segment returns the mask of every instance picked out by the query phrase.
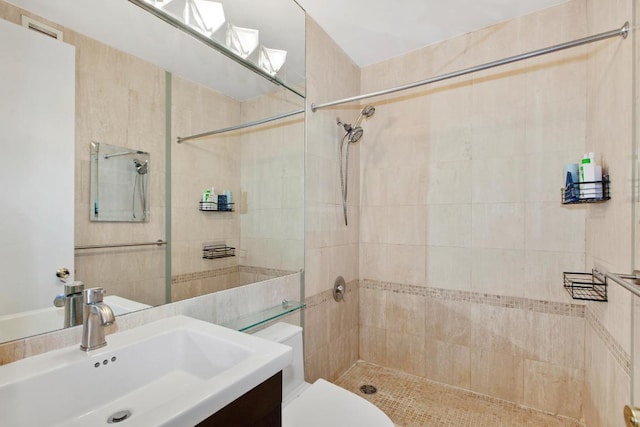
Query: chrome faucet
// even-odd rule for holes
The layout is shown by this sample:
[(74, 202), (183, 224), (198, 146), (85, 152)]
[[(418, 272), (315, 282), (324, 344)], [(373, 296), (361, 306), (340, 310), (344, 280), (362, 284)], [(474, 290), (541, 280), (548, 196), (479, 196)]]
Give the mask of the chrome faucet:
[(83, 323), (83, 296), (84, 284), (78, 280), (70, 283), (66, 282), (64, 284), (64, 293), (57, 295), (54, 300), (54, 305), (57, 307), (64, 307), (65, 316), (64, 317), (64, 328), (75, 326)]
[(105, 333), (105, 327), (112, 325), (115, 321), (115, 317), (110, 307), (103, 302), (105, 292), (104, 288), (90, 288), (83, 291), (84, 304), (83, 305), (83, 325), (82, 342), (80, 346), (81, 350), (86, 352), (106, 346)]

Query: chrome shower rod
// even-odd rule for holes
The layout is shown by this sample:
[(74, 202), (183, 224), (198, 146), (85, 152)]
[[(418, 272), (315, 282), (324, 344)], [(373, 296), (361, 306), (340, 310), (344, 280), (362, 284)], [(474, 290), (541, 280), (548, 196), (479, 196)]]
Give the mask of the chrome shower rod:
[(294, 111), (251, 122), (246, 123), (225, 128), (213, 131), (198, 134), (185, 137), (177, 137), (177, 143), (181, 143), (188, 140), (214, 135), (250, 127), (278, 120), (302, 113), (306, 110), (300, 109)]
[(528, 59), (571, 48), (619, 36), (626, 39), (630, 29), (628, 21), (621, 28), (605, 32), (595, 35), (537, 50), (468, 68), (444, 74), (423, 80), (388, 89), (325, 103), (317, 104), (311, 103), (311, 111), (315, 112), (319, 109), (352, 102), (402, 91), (442, 81), (461, 76)]

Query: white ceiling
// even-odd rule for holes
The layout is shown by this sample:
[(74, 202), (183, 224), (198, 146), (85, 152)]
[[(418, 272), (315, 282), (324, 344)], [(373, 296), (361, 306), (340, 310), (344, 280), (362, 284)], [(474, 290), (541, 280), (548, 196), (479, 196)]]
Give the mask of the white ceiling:
[(568, 0), (366, 0), (296, 0), (307, 12), (353, 60), (356, 64), (362, 67), (386, 60), (425, 46), (539, 10), (563, 3)]

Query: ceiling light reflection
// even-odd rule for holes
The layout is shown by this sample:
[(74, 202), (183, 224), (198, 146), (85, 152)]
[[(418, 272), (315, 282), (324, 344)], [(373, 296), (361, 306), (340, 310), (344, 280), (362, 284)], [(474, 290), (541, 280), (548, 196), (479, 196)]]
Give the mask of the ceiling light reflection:
[(255, 29), (245, 28), (239, 27), (229, 23), (227, 28), (226, 39), (226, 46), (235, 53), (244, 59), (246, 59), (257, 47), (259, 43), (259, 31)]
[(261, 44), (259, 53), (258, 64), (264, 71), (273, 76), (277, 73), (284, 64), (286, 60), (287, 51), (283, 50), (268, 48), (262, 45)]
[(221, 3), (209, 0), (177, 0), (161, 1), (147, 0), (148, 2), (179, 19), (185, 24), (194, 29), (209, 37), (223, 25), (225, 21), (224, 9)]

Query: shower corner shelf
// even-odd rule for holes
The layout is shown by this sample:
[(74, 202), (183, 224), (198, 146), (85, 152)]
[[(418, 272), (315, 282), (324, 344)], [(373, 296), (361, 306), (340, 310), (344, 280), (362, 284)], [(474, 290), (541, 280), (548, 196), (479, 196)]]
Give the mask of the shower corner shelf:
[(301, 310), (305, 308), (306, 304), (296, 301), (283, 300), (281, 304), (257, 312), (242, 316), (222, 324), (225, 327), (243, 332), (250, 330), (293, 313)]
[(607, 281), (603, 274), (593, 269), (591, 273), (577, 272), (563, 272), (564, 288), (574, 300), (598, 301), (604, 302), (608, 301), (607, 294)]
[(235, 248), (224, 245), (204, 245), (202, 251), (203, 251), (202, 256), (203, 259), (215, 259), (235, 256)]
[(209, 212), (234, 212), (234, 203), (219, 204), (215, 202), (209, 202), (199, 201), (199, 210)]
[(610, 194), (610, 181), (608, 175), (604, 175), (602, 181), (593, 181), (572, 183), (561, 189), (561, 203), (564, 205), (574, 204), (595, 203), (604, 202), (611, 199)]

